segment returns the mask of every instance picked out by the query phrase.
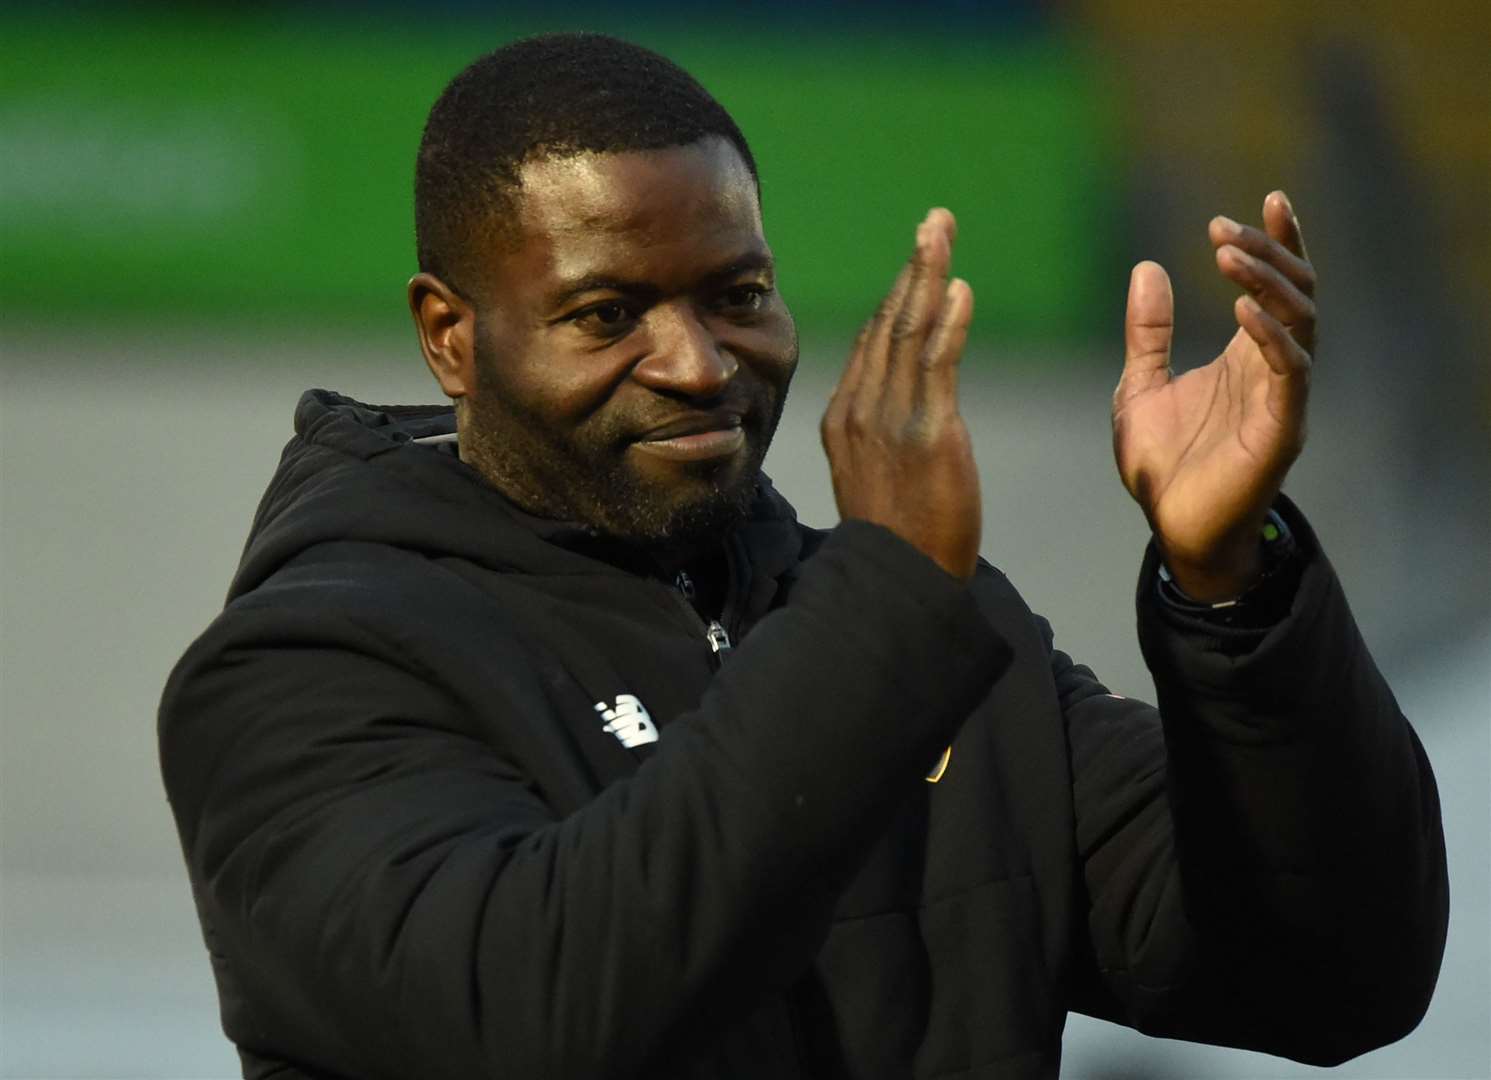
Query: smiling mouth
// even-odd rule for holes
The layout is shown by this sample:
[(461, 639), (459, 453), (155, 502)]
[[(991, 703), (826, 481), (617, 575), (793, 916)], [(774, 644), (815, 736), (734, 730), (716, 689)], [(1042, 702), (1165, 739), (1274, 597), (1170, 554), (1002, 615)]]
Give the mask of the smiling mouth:
[(732, 456), (744, 447), (746, 438), (739, 413), (729, 412), (688, 417), (663, 425), (647, 433), (632, 444), (635, 449), (649, 455), (679, 462), (697, 462)]

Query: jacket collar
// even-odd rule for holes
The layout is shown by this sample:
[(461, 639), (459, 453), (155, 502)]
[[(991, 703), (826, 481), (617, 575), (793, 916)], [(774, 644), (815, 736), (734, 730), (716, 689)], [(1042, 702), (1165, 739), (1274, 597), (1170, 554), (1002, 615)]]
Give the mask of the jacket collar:
[[(278, 568), (312, 545), (346, 541), (388, 544), (438, 557), (462, 558), (496, 571), (550, 575), (621, 574), (658, 578), (660, 568), (645, 550), (618, 541), (580, 523), (543, 519), (520, 510), (459, 459), (451, 406), (373, 406), (324, 389), (304, 393), (295, 412), (295, 434), (263, 499), (230, 597), (252, 590)], [(750, 586), (743, 603), (751, 619), (764, 612), (777, 590), (777, 582), (801, 557), (803, 538), (792, 509), (762, 474), (746, 519), (721, 540), (743, 556)]]

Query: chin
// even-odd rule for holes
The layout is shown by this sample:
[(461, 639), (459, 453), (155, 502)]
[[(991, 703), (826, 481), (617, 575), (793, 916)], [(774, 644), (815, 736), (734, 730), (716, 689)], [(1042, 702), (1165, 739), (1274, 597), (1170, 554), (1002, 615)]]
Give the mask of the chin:
[(757, 469), (730, 471), (715, 478), (695, 478), (680, 492), (678, 482), (666, 486), (638, 483), (623, 486), (629, 490), (614, 491), (600, 514), (596, 515), (603, 531), (626, 541), (642, 545), (695, 545), (722, 538), (745, 517), (755, 492)]

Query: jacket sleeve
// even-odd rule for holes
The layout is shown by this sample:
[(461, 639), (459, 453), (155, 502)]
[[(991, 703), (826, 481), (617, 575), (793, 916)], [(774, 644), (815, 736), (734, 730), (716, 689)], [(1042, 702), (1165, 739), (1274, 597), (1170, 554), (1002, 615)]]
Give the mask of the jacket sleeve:
[(1433, 990), (1446, 937), (1448, 886), (1437, 792), (1428, 760), (1361, 640), (1336, 577), (1303, 519), (1285, 506), (1307, 562), (1290, 611), (1280, 623), (1251, 637), (1185, 619), (1156, 601), (1154, 550), (1150, 550), (1139, 587), (1140, 641), (1157, 686), (1159, 709), (1110, 696), (1087, 669), (1053, 653), (1073, 763), (1077, 843), (1086, 895), (1090, 977), (1078, 995), (1079, 1009), (1154, 1034), (1261, 1050), (1315, 1064), (1335, 1064), (1401, 1037), (1419, 1023)]
[[(768, 989), (785, 987), (808, 965), (826, 928), (834, 891), (936, 754), (1010, 661), (1009, 647), (979, 614), (970, 592), (887, 531), (853, 522), (841, 527), (806, 566), (787, 606), (764, 619), (732, 656), (695, 712), (671, 723), (650, 760), (569, 816), (557, 816), (513, 760), (472, 734), (473, 721), (385, 632), (331, 611), (277, 606), (227, 612), (181, 662), (165, 691), (159, 725), (162, 768), (224, 998), (225, 1023), (244, 1050), (348, 1077), (628, 1077), (685, 1035), (703, 1043)], [(482, 704), (487, 727), (536, 702), (519, 694)]]

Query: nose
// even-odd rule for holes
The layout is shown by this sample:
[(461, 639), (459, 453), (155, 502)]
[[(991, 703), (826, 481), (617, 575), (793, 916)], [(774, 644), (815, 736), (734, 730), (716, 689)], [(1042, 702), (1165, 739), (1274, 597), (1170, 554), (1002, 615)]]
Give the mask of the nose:
[(721, 348), (716, 338), (691, 304), (659, 304), (649, 312), (652, 346), (648, 354), (633, 368), (633, 377), (656, 392), (693, 398), (708, 398), (718, 396), (736, 375), (740, 364), (731, 353)]

